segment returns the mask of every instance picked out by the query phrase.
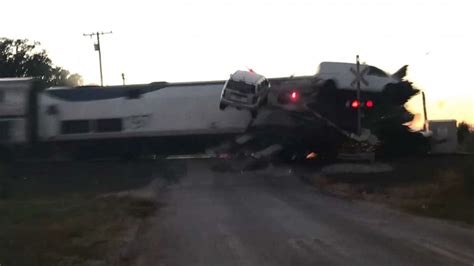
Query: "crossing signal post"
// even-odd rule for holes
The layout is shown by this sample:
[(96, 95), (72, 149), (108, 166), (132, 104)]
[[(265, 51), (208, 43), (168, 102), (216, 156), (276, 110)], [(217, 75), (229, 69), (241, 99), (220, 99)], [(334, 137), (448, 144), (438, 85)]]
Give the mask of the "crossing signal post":
[[(357, 55), (356, 58), (357, 77), (357, 100), (360, 104), (360, 70), (359, 55)], [(357, 134), (360, 135), (361, 135), (361, 108), (358, 108), (357, 111)]]
[(357, 92), (356, 96), (358, 104), (357, 109), (357, 134), (360, 135), (361, 133), (361, 108), (358, 108), (361, 102), (361, 82), (366, 86), (370, 85), (369, 84), (364, 78), (364, 76), (368, 70), (367, 66), (361, 71), (360, 67), (359, 56), (358, 54), (356, 57), (356, 69), (351, 68), (350, 70), (355, 77), (351, 84), (352, 87), (356, 87)]

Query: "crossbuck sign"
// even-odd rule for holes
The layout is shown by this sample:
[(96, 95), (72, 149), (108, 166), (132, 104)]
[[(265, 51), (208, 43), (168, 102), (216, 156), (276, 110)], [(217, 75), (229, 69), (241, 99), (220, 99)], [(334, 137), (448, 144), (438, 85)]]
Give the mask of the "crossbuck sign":
[(354, 88), (356, 88), (358, 80), (360, 83), (365, 85), (366, 86), (370, 85), (369, 84), (369, 82), (363, 77), (367, 74), (368, 70), (368, 67), (366, 67), (359, 72), (361, 73), (357, 73), (357, 72), (358, 71), (351, 67), (350, 69), (351, 73), (355, 76), (354, 80), (351, 82), (351, 86)]

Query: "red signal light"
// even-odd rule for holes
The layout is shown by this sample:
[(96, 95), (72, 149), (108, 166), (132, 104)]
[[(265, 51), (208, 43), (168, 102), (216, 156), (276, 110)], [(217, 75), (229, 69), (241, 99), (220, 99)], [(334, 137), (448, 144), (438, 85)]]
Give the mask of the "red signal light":
[(357, 100), (353, 100), (351, 103), (351, 107), (354, 108), (359, 108), (360, 106), (360, 102)]
[(294, 102), (298, 101), (299, 97), (299, 96), (298, 92), (294, 91), (293, 90), (290, 94), (290, 100)]
[(369, 100), (366, 102), (366, 107), (368, 108), (372, 108), (374, 105), (373, 101)]

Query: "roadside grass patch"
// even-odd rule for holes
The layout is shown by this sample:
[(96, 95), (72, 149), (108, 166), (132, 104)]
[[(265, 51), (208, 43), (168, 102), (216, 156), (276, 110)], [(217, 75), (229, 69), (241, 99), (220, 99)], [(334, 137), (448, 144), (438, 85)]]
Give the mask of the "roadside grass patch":
[(122, 190), (142, 187), (151, 181), (149, 165), (102, 163), (82, 163), (63, 165), (36, 165), (8, 166), (9, 170), (2, 172), (7, 185), (7, 197), (0, 200), (0, 266), (20, 265), (110, 265), (113, 258), (109, 257), (120, 249), (125, 244), (123, 235), (129, 227), (155, 212), (156, 204), (153, 200), (129, 197), (102, 197), (103, 193), (111, 193)]
[(129, 197), (121, 200), (126, 202), (125, 210), (127, 213), (129, 215), (136, 218), (145, 218), (153, 214), (157, 208), (158, 207), (156, 203), (155, 202), (148, 199), (137, 199)]
[(334, 174), (318, 175), (312, 178), (314, 185), (324, 190), (349, 199), (362, 199), (387, 204), (407, 211), (414, 214), (474, 224), (474, 156), (431, 156), (429, 157), (415, 157), (395, 160), (388, 162), (395, 168), (392, 172), (373, 174)]
[(435, 182), (429, 184), (425, 184), (416, 188), (424, 192), (423, 195), (419, 193), (413, 196), (412, 200), (404, 203), (402, 207), (410, 212), (422, 215), (445, 219), (461, 221), (472, 224), (474, 224), (474, 190), (472, 186), (472, 182), (474, 175), (474, 166), (470, 163), (459, 166), (459, 169), (448, 169), (439, 172), (435, 178)]

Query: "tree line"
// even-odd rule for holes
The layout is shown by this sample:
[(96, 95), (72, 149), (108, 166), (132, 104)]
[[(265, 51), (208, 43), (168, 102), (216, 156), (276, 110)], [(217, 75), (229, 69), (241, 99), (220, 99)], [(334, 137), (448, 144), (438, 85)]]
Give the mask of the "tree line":
[(47, 54), (46, 50), (42, 49), (40, 43), (35, 41), (31, 41), (27, 39), (12, 39), (1, 37), (0, 40), (0, 77), (32, 77), (37, 79), (41, 87), (45, 88), (53, 86), (77, 86), (82, 85), (83, 81), (81, 76), (77, 73), (73, 73), (61, 67), (54, 65), (52, 61)]

